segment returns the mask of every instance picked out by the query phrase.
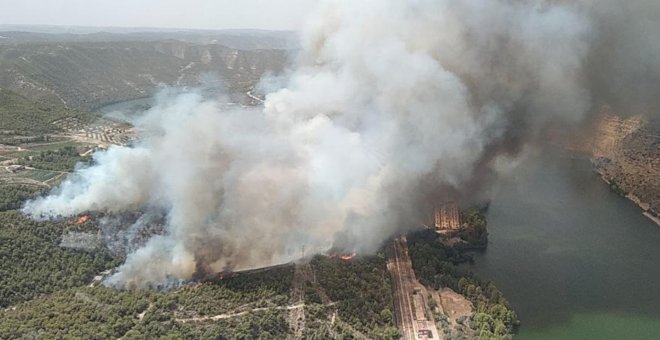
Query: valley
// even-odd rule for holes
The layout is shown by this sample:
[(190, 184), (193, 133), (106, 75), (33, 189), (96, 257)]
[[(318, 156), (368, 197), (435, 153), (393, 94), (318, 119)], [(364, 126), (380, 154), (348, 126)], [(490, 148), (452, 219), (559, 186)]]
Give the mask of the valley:
[[(660, 130), (658, 122), (645, 116), (626, 117), (605, 110), (591, 122), (593, 133), (570, 137), (553, 133), (551, 147), (541, 147), (508, 175), (493, 181), (492, 200), (456, 202), (425, 191), (425, 184), (455, 170), (456, 182), (464, 175), (455, 148), (480, 153), (485, 146), (462, 137), (455, 124), (466, 117), (453, 117), (442, 132), (409, 126), (403, 121), (386, 122), (383, 115), (369, 111), (357, 118), (341, 116), (335, 87), (321, 95), (330, 109), (312, 117), (318, 104), (306, 102), (319, 88), (303, 89), (297, 98), (287, 89), (265, 114), (247, 115), (268, 104), (261, 80), (290, 73), (291, 33), (248, 31), (219, 32), (47, 33), (0, 31), (0, 269), (0, 338), (197, 339), (535, 339), (584, 337), (651, 339), (658, 331), (658, 299), (653, 295), (660, 233), (642, 213), (658, 224), (660, 206)], [(79, 214), (28, 217), (20, 211), (27, 200), (42, 196), (99, 161), (96, 152), (137, 147), (144, 132), (130, 123), (155, 104), (157, 93), (174, 94), (188, 91), (214, 100), (212, 108), (238, 108), (247, 123), (236, 124), (233, 115), (226, 120), (174, 120), (176, 140), (154, 143), (169, 152), (138, 157), (167, 159), (164, 177), (177, 184), (156, 190), (153, 201), (139, 196), (141, 205), (118, 208), (99, 205)], [(403, 147), (386, 150), (403, 161), (384, 164), (385, 154), (371, 144), (365, 153), (349, 154), (375, 133), (387, 145), (400, 130), (412, 136), (451, 134), (451, 149), (425, 139), (403, 138)], [(394, 221), (391, 210), (423, 200), (435, 222), (417, 220), (418, 215), (393, 230), (373, 229), (366, 217), (376, 209), (379, 223)], [(108, 280), (123, 269), (130, 255), (147, 258), (140, 270), (159, 274), (161, 260), (186, 269), (159, 277), (130, 278), (124, 286), (115, 286)], [(236, 223), (233, 207), (207, 214), (197, 206), (214, 210), (213, 200), (233, 201), (226, 186), (246, 196), (236, 199), (250, 223), (213, 230), (223, 218)], [(366, 72), (384, 65), (340, 67), (328, 61), (311, 63), (328, 67), (320, 75), (304, 73), (297, 78), (325, 84), (332, 72)], [(318, 211), (330, 210), (324, 199), (351, 208), (342, 221), (350, 226), (344, 236), (334, 231), (338, 221), (316, 217)], [(273, 261), (280, 241), (294, 261), (240, 272), (233, 261)], [(164, 243), (167, 252), (187, 247), (200, 252), (149, 253), (144, 246), (172, 234), (193, 236), (180, 243)], [(366, 164), (378, 170), (363, 186), (352, 187), (353, 175), (332, 183), (344, 169), (360, 169)], [(349, 102), (380, 107), (385, 98), (402, 96), (400, 111), (410, 115), (403, 100), (414, 93), (387, 92), (363, 102), (356, 90)], [(401, 193), (389, 187), (378, 191), (381, 180), (407, 172), (424, 178), (414, 185), (403, 179)], [(226, 164), (247, 164), (257, 165), (226, 172), (246, 174), (234, 183), (204, 181), (205, 174), (216, 180)], [(348, 239), (342, 249), (305, 255), (305, 245)], [(401, 195), (376, 208), (363, 202), (390, 189)], [(223, 245), (231, 231), (260, 225), (259, 233), (240, 233), (243, 243)], [(293, 202), (288, 200), (321, 183), (325, 191)], [(449, 153), (449, 162), (417, 158), (426, 153)], [(382, 241), (378, 248), (363, 253), (357, 246), (372, 240)], [(147, 167), (129, 166), (124, 173), (139, 173), (151, 181)], [(288, 118), (270, 126), (257, 119), (268, 115)], [(200, 144), (206, 135), (236, 136)], [(306, 235), (311, 221), (319, 223), (318, 235)], [(165, 123), (149, 132), (154, 136), (166, 135)], [(293, 166), (318, 150), (328, 153)], [(200, 225), (209, 229), (176, 230), (179, 226)], [(382, 131), (357, 131), (370, 124), (386, 130)], [(201, 179), (187, 189), (181, 178)], [(508, 139), (496, 140), (494, 149), (507, 147)], [(474, 159), (474, 170), (492, 159)], [(260, 249), (272, 250), (271, 258), (260, 258)], [(174, 207), (191, 209), (172, 218)], [(198, 148), (206, 151), (198, 157), (186, 158)], [(91, 186), (91, 181), (73, 191), (77, 194)], [(414, 215), (426, 208), (401, 210)], [(152, 209), (156, 199), (167, 208)], [(173, 111), (188, 113), (184, 104)], [(418, 170), (417, 161), (431, 168)], [(333, 118), (347, 126), (333, 126)], [(77, 199), (64, 194), (66, 203)]]

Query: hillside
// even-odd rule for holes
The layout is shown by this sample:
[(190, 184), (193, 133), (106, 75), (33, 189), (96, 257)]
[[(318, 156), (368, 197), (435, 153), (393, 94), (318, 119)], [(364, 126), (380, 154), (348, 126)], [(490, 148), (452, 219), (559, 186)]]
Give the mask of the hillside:
[(578, 131), (564, 131), (554, 130), (550, 132), (550, 138), (559, 146), (570, 151), (585, 155), (591, 159), (595, 169), (614, 191), (632, 200), (643, 209), (646, 214), (656, 217), (660, 217), (660, 154), (660, 120), (652, 119), (639, 115), (627, 117), (614, 113), (608, 107), (604, 107), (598, 115), (593, 117), (591, 122)]
[(634, 117), (625, 119), (613, 114), (605, 114), (598, 122), (593, 143), (593, 159), (597, 170), (614, 188), (627, 196), (654, 216), (660, 216), (660, 153), (660, 123), (653, 121), (648, 121), (640, 117)]
[(39, 25), (0, 25), (0, 44), (32, 43), (95, 42), (156, 41), (171, 39), (198, 44), (219, 44), (233, 49), (250, 50), (277, 49), (289, 49), (296, 45), (296, 34), (292, 31), (278, 31), (251, 29), (203, 30), (181, 29), (137, 28), (103, 27), (70, 27)]
[(147, 96), (153, 93), (155, 87), (161, 84), (177, 86), (195, 86), (212, 79), (220, 80), (230, 93), (245, 93), (256, 83), (264, 73), (282, 71), (286, 60), (286, 52), (282, 50), (238, 50), (215, 44), (197, 44), (169, 39), (158, 41), (28, 43), (0, 45), (0, 86), (26, 97), (45, 102), (83, 110), (91, 110), (104, 104)]
[(7, 89), (0, 87), (0, 136), (35, 134), (50, 132), (57, 129), (51, 122), (67, 117), (75, 117), (81, 120), (89, 119), (92, 115), (72, 110), (64, 109), (63, 107), (44, 104), (34, 101)]

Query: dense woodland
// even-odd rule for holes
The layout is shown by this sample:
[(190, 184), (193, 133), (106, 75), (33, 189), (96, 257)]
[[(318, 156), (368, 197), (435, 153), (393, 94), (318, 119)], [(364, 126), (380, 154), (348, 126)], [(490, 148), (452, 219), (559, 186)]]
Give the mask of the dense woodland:
[(409, 254), (415, 271), (421, 283), (436, 289), (447, 287), (465, 296), (475, 306), (476, 312), (469, 322), (469, 326), (476, 331), (479, 339), (510, 339), (518, 322), (517, 316), (501, 293), (493, 283), (479, 280), (467, 268), (458, 265), (467, 258), (455, 249), (449, 248), (441, 243), (433, 231), (428, 230), (408, 235)]
[(337, 309), (339, 318), (370, 338), (381, 339), (399, 339), (399, 334), (394, 321), (394, 308), (390, 277), (386, 267), (386, 262), (384, 254), (380, 253), (376, 256), (361, 257), (350, 261), (343, 261), (337, 258), (318, 256), (314, 257), (311, 263), (318, 281), (331, 300), (337, 302)]
[[(293, 265), (286, 265), (268, 270), (213, 279), (198, 283), (192, 283), (164, 292), (143, 290), (122, 291), (100, 286), (89, 287), (81, 286), (57, 290), (50, 294), (43, 294), (26, 302), (16, 304), (0, 313), (0, 339), (21, 337), (107, 339), (123, 337), (129, 339), (161, 338), (174, 339), (190, 338), (209, 339), (281, 339), (292, 334), (286, 319), (287, 311), (280, 308), (291, 303), (290, 289), (293, 276)], [(318, 278), (324, 280), (322, 286), (336, 305), (324, 306), (320, 300), (307, 302), (305, 338), (316, 339), (338, 338), (351, 339), (356, 331), (375, 339), (399, 339), (392, 315), (393, 307), (388, 275), (382, 257), (368, 257), (348, 262), (326, 257), (318, 256), (313, 259), (312, 266)], [(334, 310), (339, 314), (336, 322), (331, 325), (330, 318)], [(231, 317), (210, 320), (204, 319), (219, 315), (230, 315)]]
[(482, 212), (476, 209), (472, 208), (466, 210), (461, 213), (462, 221), (467, 227), (460, 230), (458, 236), (466, 242), (458, 247), (473, 249), (486, 247), (488, 243), (487, 223), (486, 218)]
[(26, 156), (20, 159), (18, 163), (26, 166), (44, 170), (59, 171), (70, 171), (79, 163), (83, 164), (91, 159), (90, 157), (81, 157), (76, 147), (70, 146), (64, 146), (63, 148), (54, 150), (47, 150), (41, 151), (34, 155)]
[(185, 318), (200, 316), (211, 316), (221, 314), (230, 311), (239, 312), (256, 308), (283, 306), (288, 304), (290, 287), (293, 274), (293, 264), (274, 268), (261, 273), (244, 274), (222, 279), (217, 278), (197, 285), (185, 285), (178, 289), (175, 294), (164, 294), (160, 302), (176, 304), (179, 310), (178, 315)]
[[(121, 337), (128, 339), (153, 339), (157, 338), (178, 339), (198, 338), (203, 339), (280, 339), (288, 334), (289, 330), (283, 311), (272, 309), (265, 309), (226, 319), (192, 322), (183, 322), (177, 313), (183, 307), (176, 302), (185, 300), (186, 295), (176, 290), (164, 293), (145, 291), (121, 291), (100, 286), (61, 290), (49, 295), (40, 297), (0, 313), (0, 338), (7, 339), (35, 336), (42, 338), (115, 339)], [(209, 304), (214, 302), (222, 306), (222, 302), (216, 302), (207, 296)]]
[(42, 186), (21, 184), (4, 184), (0, 186), (0, 212), (11, 210), (19, 209), (23, 201), (27, 199), (35, 196), (43, 192), (46, 188)]
[(45, 293), (50, 293), (60, 289), (84, 285), (97, 273), (118, 264), (102, 252), (96, 253), (85, 253), (59, 247), (61, 236), (66, 227), (64, 223), (42, 222), (37, 222), (30, 220), (16, 211), (0, 212), (0, 307), (4, 307), (28, 300)]
[(23, 142), (27, 139), (31, 141), (41, 141), (45, 138), (44, 135), (54, 132), (57, 128), (51, 122), (67, 117), (73, 117), (77, 118), (81, 121), (89, 121), (94, 118), (93, 114), (68, 109), (50, 104), (40, 103), (29, 99), (16, 93), (0, 87), (0, 142), (3, 144), (14, 144), (18, 142)]

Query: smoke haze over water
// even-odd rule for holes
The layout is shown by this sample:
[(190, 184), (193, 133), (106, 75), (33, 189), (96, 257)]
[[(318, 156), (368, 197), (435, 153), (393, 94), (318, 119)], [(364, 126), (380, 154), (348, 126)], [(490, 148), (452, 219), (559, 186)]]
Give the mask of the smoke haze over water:
[[(432, 204), (450, 196), (466, 200), (485, 190), (502, 162), (515, 156), (525, 145), (539, 139), (542, 129), (549, 124), (569, 126), (579, 123), (594, 106), (606, 102), (618, 87), (626, 87), (627, 75), (638, 71), (639, 64), (615, 63), (628, 52), (617, 46), (640, 47), (634, 57), (647, 63), (641, 79), (652, 83), (660, 69), (653, 51), (659, 43), (640, 39), (622, 41), (608, 33), (625, 17), (657, 9), (656, 3), (640, 1), (622, 13), (618, 1), (477, 1), (383, 0), (325, 1), (308, 21), (302, 36), (302, 50), (283, 87), (268, 94), (263, 109), (228, 109), (195, 93), (175, 94), (166, 91), (158, 95), (155, 106), (133, 123), (144, 133), (134, 147), (114, 147), (94, 155), (95, 165), (77, 171), (48, 196), (28, 202), (23, 211), (37, 218), (74, 215), (90, 210), (113, 212), (132, 211), (165, 212), (165, 234), (154, 236), (132, 253), (107, 284), (119, 287), (141, 287), (223, 270), (257, 267), (295, 259), (302, 246), (317, 251), (337, 244), (364, 252), (374, 251), (391, 235), (423, 222)], [(652, 18), (626, 28), (625, 37), (638, 33), (658, 37), (658, 22)], [(601, 53), (610, 46), (617, 51), (611, 55)], [(612, 99), (624, 104), (624, 97)]]

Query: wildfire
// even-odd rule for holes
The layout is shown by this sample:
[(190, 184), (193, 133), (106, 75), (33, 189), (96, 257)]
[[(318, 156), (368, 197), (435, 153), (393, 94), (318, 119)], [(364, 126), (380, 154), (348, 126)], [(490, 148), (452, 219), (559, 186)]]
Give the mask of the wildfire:
[(222, 280), (226, 278), (231, 278), (237, 275), (236, 274), (236, 273), (230, 270), (224, 270), (216, 275), (219, 280)]
[(342, 260), (347, 261), (353, 259), (356, 255), (356, 253), (353, 253), (349, 255), (341, 255), (339, 258)]
[(332, 257), (334, 257), (344, 261), (348, 261), (353, 259), (356, 255), (356, 253), (355, 251), (350, 254), (333, 254)]
[(71, 219), (67, 220), (67, 224), (74, 224), (79, 225), (84, 223), (90, 220), (90, 216), (88, 215), (83, 215), (74, 220), (75, 219)]

